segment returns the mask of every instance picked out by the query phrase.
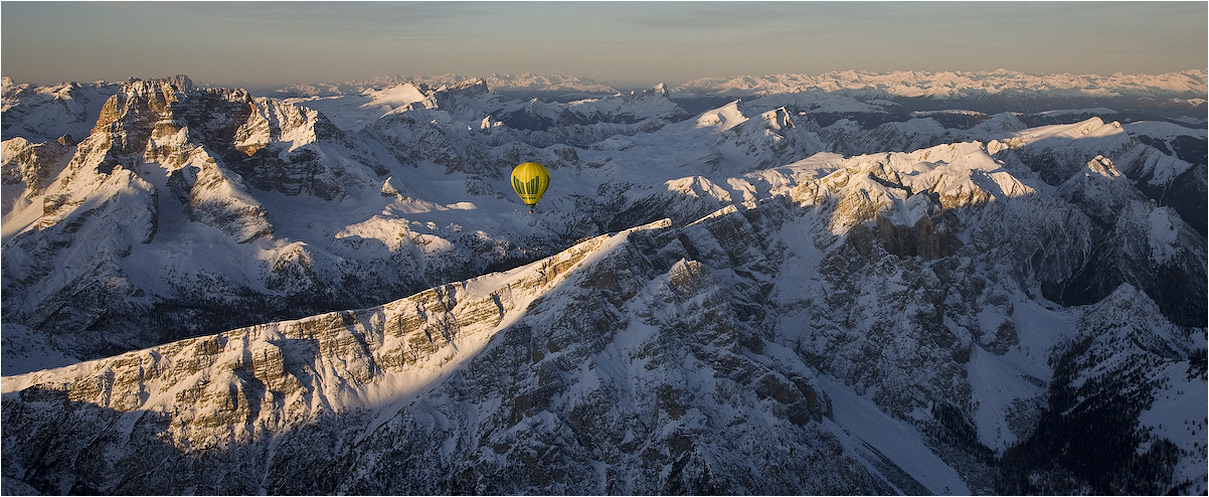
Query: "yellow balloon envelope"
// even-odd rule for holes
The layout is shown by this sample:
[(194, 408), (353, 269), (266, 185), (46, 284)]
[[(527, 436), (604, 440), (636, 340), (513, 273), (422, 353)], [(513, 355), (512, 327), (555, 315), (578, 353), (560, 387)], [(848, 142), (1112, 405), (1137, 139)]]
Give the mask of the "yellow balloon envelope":
[(526, 162), (515, 167), (511, 174), (512, 186), (523, 202), (530, 207), (530, 213), (534, 212), (533, 208), (548, 188), (550, 181), (549, 171), (542, 165), (535, 162)]

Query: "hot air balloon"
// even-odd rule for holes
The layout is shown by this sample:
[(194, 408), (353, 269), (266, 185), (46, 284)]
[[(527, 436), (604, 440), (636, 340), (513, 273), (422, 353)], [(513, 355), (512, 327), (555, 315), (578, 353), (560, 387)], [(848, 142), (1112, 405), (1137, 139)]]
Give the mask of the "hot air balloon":
[(548, 188), (550, 181), (549, 171), (542, 165), (535, 162), (525, 162), (515, 167), (511, 174), (513, 188), (524, 203), (530, 207), (530, 213), (533, 213), (533, 208)]

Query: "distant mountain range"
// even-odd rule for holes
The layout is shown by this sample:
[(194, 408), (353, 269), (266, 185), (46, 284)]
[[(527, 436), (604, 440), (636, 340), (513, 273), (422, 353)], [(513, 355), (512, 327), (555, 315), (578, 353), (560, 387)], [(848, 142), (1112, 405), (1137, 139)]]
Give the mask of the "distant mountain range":
[(690, 81), (676, 87), (676, 91), (705, 95), (796, 93), (815, 90), (828, 92), (847, 91), (898, 97), (925, 97), (939, 99), (950, 99), (982, 95), (1027, 95), (1103, 97), (1126, 96), (1169, 98), (1180, 96), (1203, 101), (1207, 91), (1206, 70), (1191, 70), (1155, 75), (1140, 75), (1116, 74), (1108, 76), (1067, 74), (1030, 74), (1000, 69), (992, 72), (949, 72), (899, 71), (884, 73), (848, 71), (826, 73), (818, 75), (786, 74), (724, 78), (705, 78)]
[[(701, 78), (671, 86), (672, 92), (696, 96), (730, 95), (734, 96), (781, 93), (857, 91), (896, 97), (925, 97), (945, 99), (981, 94), (1049, 94), (1053, 96), (1146, 96), (1164, 98), (1176, 96), (1203, 100), (1207, 91), (1207, 70), (1189, 70), (1155, 75), (1145, 74), (1032, 74), (1000, 69), (992, 72), (954, 72), (898, 71), (882, 73), (849, 70), (815, 75), (801, 74), (750, 75), (721, 78)], [(496, 92), (536, 91), (541, 92), (573, 92), (603, 95), (618, 93), (616, 88), (587, 79), (572, 76), (526, 75), (496, 74), (482, 78), (449, 74), (441, 76), (389, 76), (338, 83), (325, 83), (288, 86), (275, 91), (284, 96), (329, 96), (360, 92), (369, 87), (389, 87), (409, 82), (431, 86), (451, 85), (481, 79)]]

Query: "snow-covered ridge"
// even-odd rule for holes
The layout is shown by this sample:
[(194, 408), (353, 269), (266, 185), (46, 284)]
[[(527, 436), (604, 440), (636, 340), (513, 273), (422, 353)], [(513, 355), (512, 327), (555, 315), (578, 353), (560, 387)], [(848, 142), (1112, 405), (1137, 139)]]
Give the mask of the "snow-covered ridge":
[(880, 216), (896, 225), (913, 226), (922, 218), (944, 209), (953, 209), (1036, 194), (1036, 188), (1023, 183), (1017, 176), (1023, 173), (992, 157), (992, 150), (998, 151), (995, 144), (987, 145), (974, 142), (938, 146), (909, 153), (891, 153), (853, 157), (839, 162), (837, 170), (815, 182), (808, 182), (794, 188), (792, 195), (795, 200), (819, 205), (831, 197), (839, 200), (831, 222), (833, 234), (844, 234), (852, 227)]
[(669, 226), (665, 221), (585, 241), (557, 255), (517, 268), (439, 287), (374, 308), (330, 313), (297, 320), (258, 325), (213, 335), (183, 340), (125, 354), (22, 375), (3, 377), (1, 391), (7, 394), (33, 389), (65, 392), (69, 399), (121, 412), (152, 411), (170, 416), (180, 450), (198, 450), (258, 439), (283, 431), (299, 420), (355, 409), (373, 408), (401, 401), (457, 368), (457, 364), (476, 354), (495, 332), (513, 324), (535, 299), (547, 295), (581, 268), (605, 256), (633, 231)]

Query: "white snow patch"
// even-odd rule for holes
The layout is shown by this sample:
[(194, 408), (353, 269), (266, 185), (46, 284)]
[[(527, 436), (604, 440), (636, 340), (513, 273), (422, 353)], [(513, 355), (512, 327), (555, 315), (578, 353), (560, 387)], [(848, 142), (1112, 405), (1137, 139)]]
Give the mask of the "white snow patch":
[(406, 83), (384, 89), (369, 89), (361, 93), (365, 96), (370, 98), (370, 102), (365, 103), (360, 107), (375, 107), (395, 108), (406, 106), (419, 102), (423, 102), (427, 97), (414, 83)]
[(884, 413), (871, 401), (860, 396), (834, 378), (823, 376), (819, 378), (819, 384), (831, 400), (834, 424), (827, 419), (824, 423), (840, 440), (851, 453), (875, 474), (882, 474), (875, 461), (880, 458), (869, 449), (874, 449), (936, 495), (968, 495), (972, 492), (956, 471), (935, 454), (924, 441), (921, 433), (913, 427)]
[(1103, 107), (1098, 107), (1094, 108), (1072, 109), (1060, 109), (1041, 112), (1033, 115), (1049, 117), (1055, 117), (1071, 115), (1109, 115), (1118, 113), (1115, 110)]
[[(1106, 123), (1097, 116), (1078, 123), (1035, 127), (1018, 132), (1010, 134), (1011, 138), (1006, 139), (1006, 143), (1012, 148), (1016, 148), (1044, 141), (1065, 140), (1072, 140), (1088, 138), (1124, 138), (1128, 136), (1122, 126), (1117, 122)], [(1058, 141), (1056, 146), (1063, 146), (1069, 142)], [(1097, 142), (1096, 146), (1102, 145)]]
[(1131, 135), (1143, 135), (1151, 138), (1162, 139), (1172, 139), (1182, 136), (1188, 136), (1193, 138), (1206, 139), (1209, 129), (1203, 127), (1193, 128), (1180, 125), (1173, 123), (1161, 121), (1139, 121), (1124, 124), (1124, 129)]
[(974, 419), (980, 443), (1000, 454), (1017, 442), (1017, 435), (1010, 431), (1007, 417), (1018, 402), (1034, 399), (1047, 393), (1045, 387), (1028, 379), (1009, 361), (975, 346), (971, 350), (971, 357), (965, 368), (967, 372), (973, 398), (977, 406)]
[(986, 117), (985, 113), (979, 111), (955, 109), (949, 109), (947, 110), (919, 111), (913, 111), (910, 113), (911, 117), (928, 117), (939, 116), (956, 115), (974, 117)]
[(700, 128), (709, 127), (715, 127), (721, 130), (728, 130), (748, 120), (738, 108), (739, 101), (737, 100), (722, 107), (701, 114), (696, 121), (696, 127)]
[(700, 176), (692, 176), (664, 182), (667, 190), (671, 192), (681, 193), (694, 198), (711, 198), (716, 199), (722, 202), (731, 202), (731, 195), (725, 190), (704, 177)]
[(1052, 366), (1048, 363), (1049, 355), (1057, 345), (1074, 337), (1076, 318), (1071, 313), (1047, 308), (1021, 294), (1017, 294), (1011, 301), (1014, 311), (1011, 317), (1015, 327), (1019, 343), (1002, 356), (1018, 368), (1021, 373), (1048, 384), (1053, 374)]
[(1172, 219), (1177, 215), (1168, 207), (1159, 207), (1152, 210), (1149, 215), (1150, 227), (1148, 239), (1150, 250), (1150, 257), (1157, 263), (1162, 264), (1168, 261), (1178, 253), (1179, 249), (1177, 243), (1178, 234), (1177, 225)]

